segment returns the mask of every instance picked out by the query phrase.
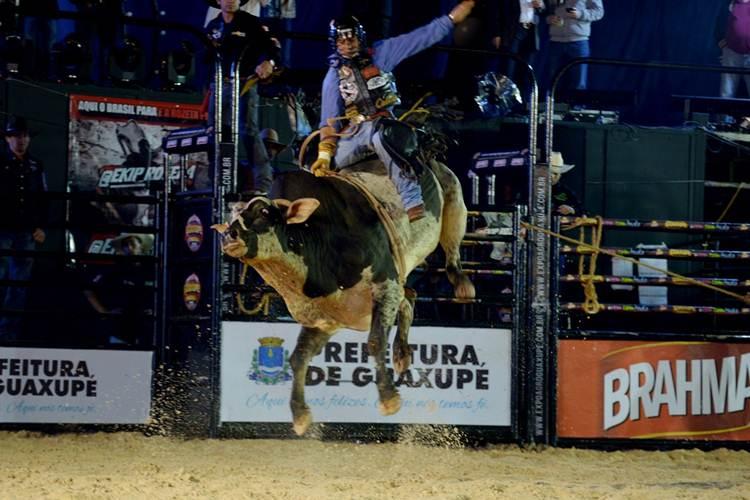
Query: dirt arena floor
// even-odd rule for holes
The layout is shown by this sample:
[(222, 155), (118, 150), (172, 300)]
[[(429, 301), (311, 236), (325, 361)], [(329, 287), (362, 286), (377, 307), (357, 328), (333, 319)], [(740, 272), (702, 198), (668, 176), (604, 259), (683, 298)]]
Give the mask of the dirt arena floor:
[(750, 453), (742, 451), (678, 451), (658, 452), (636, 451), (607, 452), (573, 449), (528, 450), (513, 446), (492, 446), (478, 449), (462, 448), (454, 444), (433, 447), (410, 443), (407, 437), (396, 443), (374, 444), (323, 442), (312, 439), (266, 440), (186, 440), (164, 437), (146, 437), (137, 433), (43, 435), (24, 432), (0, 432), (0, 499), (120, 499), (173, 499), (196, 498), (229, 499), (446, 499), (457, 500), (501, 498), (600, 499), (750, 499)]

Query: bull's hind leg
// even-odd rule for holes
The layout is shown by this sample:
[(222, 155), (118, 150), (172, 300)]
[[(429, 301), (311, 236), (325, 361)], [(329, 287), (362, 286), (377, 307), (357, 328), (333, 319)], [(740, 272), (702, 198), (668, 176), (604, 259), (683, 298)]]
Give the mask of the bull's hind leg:
[(290, 358), (290, 364), (293, 374), (293, 383), (290, 404), (293, 417), (293, 426), (296, 434), (301, 435), (305, 433), (312, 422), (311, 411), (305, 402), (304, 391), (306, 376), (309, 363), (314, 356), (319, 354), (332, 334), (317, 328), (302, 327), (296, 346)]
[(454, 288), (455, 298), (469, 299), (475, 297), (475, 287), (466, 274), (462, 271), (460, 256), (460, 245), (466, 232), (467, 212), (459, 180), (449, 168), (440, 162), (432, 161), (431, 166), (443, 190), (444, 200), (440, 238), (440, 244), (446, 256), (446, 272), (449, 280)]
[(397, 334), (393, 344), (393, 358), (392, 362), (396, 373), (400, 375), (407, 371), (411, 363), (411, 356), (412, 350), (408, 343), (408, 336), (414, 315), (414, 306), (416, 298), (416, 291), (410, 288), (404, 288), (405, 295), (399, 306), (397, 326)]
[(382, 415), (390, 415), (395, 413), (400, 409), (401, 403), (400, 397), (390, 374), (386, 368), (386, 346), (390, 329), (394, 322), (403, 297), (403, 290), (395, 280), (386, 280), (383, 284), (379, 285), (373, 293), (373, 308), (370, 332), (368, 339), (368, 348), (370, 356), (374, 358), (376, 366), (377, 384), (379, 396), (379, 410)]

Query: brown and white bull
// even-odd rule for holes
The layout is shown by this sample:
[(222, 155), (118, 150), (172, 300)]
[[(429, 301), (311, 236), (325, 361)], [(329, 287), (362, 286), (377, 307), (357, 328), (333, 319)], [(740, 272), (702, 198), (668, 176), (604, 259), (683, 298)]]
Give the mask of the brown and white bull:
[[(414, 295), (406, 294), (388, 234), (375, 209), (359, 189), (338, 177), (315, 177), (304, 170), (279, 176), (274, 182), (270, 198), (258, 197), (248, 202), (231, 223), (214, 226), (223, 236), (223, 252), (252, 266), (283, 298), (291, 315), (302, 327), (289, 363), (293, 371), (293, 385), (290, 403), (295, 433), (302, 435), (313, 421), (304, 397), (304, 385), (310, 360), (319, 353), (334, 333), (342, 328), (369, 332), (368, 349), (376, 364), (380, 411), (384, 416), (396, 413), (401, 407), (400, 397), (386, 366), (386, 347), (390, 329), (398, 317), (398, 327), (392, 350), (394, 369), (399, 375), (409, 368), (411, 353), (407, 335), (413, 318)], [(426, 216), (409, 224), (393, 185), (387, 176), (368, 173), (378, 166), (360, 164), (357, 172), (344, 173), (358, 179), (394, 215), (395, 229), (404, 244), (403, 269), (407, 275), (441, 244), (445, 252), (447, 273), (458, 298), (474, 297), (474, 286), (461, 270), (459, 248), (466, 226), (466, 211), (458, 178), (444, 165), (433, 160), (421, 177)]]

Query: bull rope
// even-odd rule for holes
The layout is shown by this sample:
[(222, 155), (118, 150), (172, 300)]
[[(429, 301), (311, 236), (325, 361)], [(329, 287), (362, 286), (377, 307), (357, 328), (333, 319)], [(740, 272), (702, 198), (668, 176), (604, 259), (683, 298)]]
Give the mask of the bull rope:
[[(327, 170), (324, 175), (338, 178), (348, 183), (358, 189), (368, 201), (377, 214), (386, 231), (397, 269), (400, 287), (405, 285), (407, 272), (404, 254), (405, 243), (399, 234), (393, 219), (387, 210), (362, 182), (352, 176), (346, 176)], [(298, 156), (298, 165), (302, 166), (305, 152), (311, 140), (320, 134), (320, 129), (308, 135), (300, 147), (300, 152)], [(426, 93), (406, 112), (397, 120), (402, 121), (413, 112), (429, 112), (417, 107), (432, 93)], [(351, 118), (348, 116), (327, 118), (328, 127), (334, 128), (335, 123)], [(347, 137), (355, 134), (359, 124), (355, 124), (350, 131), (332, 134), (337, 137)]]
[(388, 237), (398, 274), (399, 285), (403, 287), (406, 280), (406, 265), (404, 253), (405, 244), (398, 231), (394, 221), (389, 212), (383, 205), (361, 181), (352, 176), (346, 176), (330, 171), (325, 174), (330, 177), (334, 177), (348, 183), (356, 188), (365, 197), (377, 214), (384, 227)]
[[(671, 277), (682, 280), (692, 285), (705, 288), (728, 296), (739, 301), (750, 305), (750, 294), (743, 295), (732, 292), (723, 288), (688, 277), (672, 271), (659, 268), (650, 264), (644, 263), (637, 259), (620, 255), (615, 252), (602, 248), (599, 245), (601, 238), (601, 231), (599, 231), (598, 241), (593, 244), (571, 238), (555, 232), (523, 221), (520, 225), (529, 230), (540, 232), (547, 235), (575, 245), (579, 248), (588, 250), (596, 254), (601, 253), (616, 258), (631, 262), (637, 265), (666, 274)], [(595, 289), (593, 272), (594, 268), (587, 277), (592, 285), (587, 289), (584, 285), (584, 291), (588, 294), (590, 289)], [(587, 294), (586, 301), (593, 304), (597, 297), (590, 298)], [(581, 224), (586, 219), (576, 219), (580, 221), (572, 226), (576, 227)], [(597, 303), (599, 307), (597, 311), (601, 310), (601, 305)]]

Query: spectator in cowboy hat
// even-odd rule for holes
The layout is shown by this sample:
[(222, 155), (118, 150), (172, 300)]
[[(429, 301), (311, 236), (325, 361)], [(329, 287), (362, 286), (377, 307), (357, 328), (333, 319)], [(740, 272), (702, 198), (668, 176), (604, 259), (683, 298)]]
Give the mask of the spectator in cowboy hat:
[(576, 166), (572, 164), (565, 164), (561, 152), (552, 151), (550, 158), (550, 170), (551, 176), (550, 181), (552, 185), (552, 211), (553, 215), (583, 215), (582, 205), (575, 193), (566, 186), (560, 182), (562, 175), (573, 169)]
[[(10, 116), (4, 129), (5, 147), (0, 156), (0, 250), (11, 250), (21, 252), (33, 251), (36, 245), (44, 242), (47, 237), (43, 228), (47, 218), (47, 206), (39, 195), (47, 190), (45, 174), (41, 162), (28, 154), (32, 135), (26, 120), (22, 117)], [(15, 340), (22, 329), (22, 316), (17, 313), (7, 316), (6, 311), (22, 311), (26, 308), (27, 286), (17, 287), (0, 286), (0, 339)], [(0, 256), (0, 280), (27, 282), (31, 277), (34, 258), (27, 256)]]
[(272, 160), (285, 149), (286, 149), (287, 145), (280, 142), (278, 132), (272, 128), (266, 128), (261, 131), (259, 135), (265, 146), (271, 160)]

